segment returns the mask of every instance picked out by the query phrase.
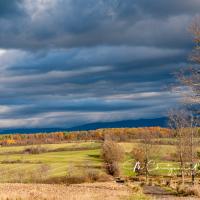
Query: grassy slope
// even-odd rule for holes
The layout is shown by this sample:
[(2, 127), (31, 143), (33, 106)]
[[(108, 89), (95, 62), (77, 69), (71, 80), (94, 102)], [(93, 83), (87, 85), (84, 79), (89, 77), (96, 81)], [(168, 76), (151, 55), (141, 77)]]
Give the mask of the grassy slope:
[[(99, 143), (93, 142), (75, 142), (77, 143), (73, 142), (75, 143), (69, 143), (53, 144), (42, 144), (41, 146), (46, 148), (49, 149), (65, 148), (66, 147), (71, 148), (76, 147), (74, 148), (89, 147), (99, 146)], [(1, 147), (0, 150), (0, 155), (1, 153), (10, 152), (17, 152), (17, 151), (19, 152), (25, 149), (26, 148), (34, 146), (38, 146), (36, 145), (28, 145), (26, 146), (15, 146)]]
[[(81, 168), (86, 166), (86, 164), (91, 166), (96, 169), (101, 168), (101, 160), (99, 156), (100, 154), (100, 149), (90, 150), (71, 151), (49, 152), (35, 155), (31, 154), (22, 154), (20, 153), (25, 147), (22, 146), (18, 147), (0, 147), (0, 153), (7, 153), (12, 152), (7, 155), (0, 155), (0, 162), (5, 161), (14, 161), (18, 162), (19, 161), (23, 163), (5, 164), (0, 164), (0, 172), (3, 177), (0, 181), (8, 181), (12, 179), (14, 173), (20, 170), (25, 172), (31, 170), (29, 171), (39, 168), (43, 164), (47, 164), (50, 168), (50, 172), (51, 176), (61, 176), (66, 175), (67, 170), (67, 166), (73, 166)], [(59, 144), (41, 145), (49, 149), (65, 148), (69, 148), (73, 147), (74, 148), (89, 147), (93, 148), (94, 146), (98, 147), (100, 144), (92, 142), (83, 143), (77, 143)], [(16, 152), (16, 151), (20, 152), (17, 155)], [(13, 150), (15, 153), (12, 155)]]
[[(88, 168), (88, 167), (102, 171), (102, 162), (100, 156), (100, 148), (101, 144), (93, 142), (82, 142), (78, 143), (54, 144), (47, 144), (41, 145), (50, 150), (61, 148), (71, 148), (92, 147), (91, 150), (82, 150), (74, 151), (70, 150), (66, 151), (50, 152), (39, 154), (34, 155), (30, 154), (24, 154), (20, 153), (27, 147), (22, 146), (12, 147), (0, 147), (0, 162), (5, 161), (21, 161), (22, 163), (3, 164), (2, 162), (0, 165), (0, 173), (1, 177), (0, 182), (11, 181), (16, 172), (20, 171), (24, 172), (28, 172), (32, 170), (38, 169), (41, 165), (46, 164), (50, 167), (50, 173), (51, 177), (60, 176), (66, 175), (68, 166), (74, 166), (74, 172), (76, 168), (79, 174), (81, 173), (80, 169)], [(165, 175), (169, 174), (169, 170), (159, 168), (178, 167), (176, 162), (167, 162), (163, 159), (166, 155), (174, 152), (174, 147), (169, 145), (155, 145), (158, 149), (156, 153), (158, 164), (158, 170), (155, 165), (154, 168), (155, 168), (152, 173), (161, 175)], [(134, 160), (128, 154), (132, 149), (133, 147), (139, 145), (136, 143), (119, 143), (124, 149), (127, 154), (125, 159), (121, 166), (124, 175), (129, 176), (134, 176), (133, 170), (133, 166)], [(96, 147), (98, 149), (92, 149), (92, 148)]]

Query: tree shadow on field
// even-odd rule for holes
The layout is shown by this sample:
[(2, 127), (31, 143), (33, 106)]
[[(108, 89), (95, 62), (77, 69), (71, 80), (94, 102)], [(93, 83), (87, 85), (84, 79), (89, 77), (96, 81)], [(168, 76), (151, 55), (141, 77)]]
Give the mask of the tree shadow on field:
[(101, 158), (100, 155), (89, 154), (88, 156), (92, 158), (100, 159)]
[[(93, 165), (87, 165), (87, 168), (90, 169), (101, 169), (102, 167), (103, 166)], [(82, 165), (76, 165), (76, 167), (85, 169), (86, 166)]]

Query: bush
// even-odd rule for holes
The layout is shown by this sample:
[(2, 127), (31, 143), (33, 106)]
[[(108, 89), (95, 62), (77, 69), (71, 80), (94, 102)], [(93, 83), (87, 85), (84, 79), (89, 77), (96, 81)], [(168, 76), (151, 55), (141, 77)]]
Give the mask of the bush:
[(63, 177), (55, 177), (47, 179), (43, 181), (44, 183), (55, 184), (78, 184), (92, 182), (97, 182), (95, 181), (102, 182), (111, 181), (111, 180), (110, 176), (106, 175), (107, 174), (102, 174), (96, 170), (93, 170), (87, 173), (82, 173), (82, 175), (77, 174), (73, 174), (69, 175), (69, 173), (67, 176)]
[(67, 184), (74, 184), (88, 182), (102, 182), (109, 181), (111, 180), (110, 176), (107, 175), (100, 172), (100, 171), (93, 168), (91, 168), (91, 166), (87, 164), (84, 168), (77, 167), (73, 165), (68, 165), (67, 170), (67, 174), (65, 178), (62, 181)]
[(117, 162), (114, 162), (110, 163), (105, 163), (105, 168), (108, 174), (109, 174), (116, 177), (120, 175), (120, 168), (118, 163)]
[(192, 187), (180, 185), (177, 187), (177, 192), (179, 195), (186, 196), (196, 196), (200, 197), (200, 188), (197, 186), (192, 186)]
[(23, 153), (34, 154), (38, 154), (47, 152), (47, 149), (41, 146), (33, 146), (31, 147), (25, 148), (23, 152)]
[(153, 180), (151, 179), (149, 179), (148, 185), (151, 186), (153, 186)]
[(193, 193), (193, 195), (200, 197), (200, 188), (197, 186), (193, 186), (191, 189)]
[(85, 173), (85, 176), (88, 180), (90, 182), (94, 182), (99, 180), (100, 176), (100, 172), (99, 171), (94, 169), (89, 169), (91, 170), (87, 170)]
[(106, 163), (119, 162), (123, 160), (124, 156), (124, 151), (120, 145), (119, 144), (112, 141), (105, 141), (103, 145), (102, 153), (102, 157)]
[(85, 180), (87, 180), (86, 177), (82, 176), (78, 176), (72, 175), (74, 176), (67, 176), (65, 179), (65, 183), (70, 184), (80, 184), (88, 181)]
[(98, 180), (100, 182), (102, 182), (113, 181), (113, 177), (108, 175), (108, 174), (103, 173), (101, 174), (100, 175), (100, 176)]
[(112, 175), (113, 176), (118, 176), (120, 175), (120, 171), (119, 162), (123, 160), (124, 156), (124, 151), (120, 145), (112, 141), (105, 141), (102, 148), (102, 157), (104, 161), (104, 166), (108, 174)]
[(172, 182), (171, 178), (170, 178), (166, 180), (166, 185), (167, 187), (171, 187)]
[(134, 159), (138, 161), (140, 161), (140, 163), (144, 163), (143, 162), (145, 158), (145, 154), (143, 149), (141, 148), (136, 148), (136, 147), (132, 149), (131, 154), (131, 155), (133, 158)]
[(2, 159), (1, 164), (16, 164), (21, 163), (19, 164), (24, 163), (31, 163), (31, 161), (18, 159), (16, 160), (3, 160)]

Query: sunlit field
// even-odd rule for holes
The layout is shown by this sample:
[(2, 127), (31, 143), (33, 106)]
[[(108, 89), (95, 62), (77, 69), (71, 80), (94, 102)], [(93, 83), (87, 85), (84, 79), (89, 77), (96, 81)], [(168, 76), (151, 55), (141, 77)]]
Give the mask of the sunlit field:
[[(68, 173), (80, 174), (89, 168), (90, 169), (98, 171), (101, 173), (106, 173), (104, 172), (103, 163), (101, 157), (101, 142), (76, 142), (72, 143), (52, 144), (44, 144), (39, 146), (47, 151), (36, 154), (32, 154), (24, 152), (25, 149), (32, 147), (37, 147), (37, 145), (33, 146), (20, 146), (0, 147), (0, 173), (1, 177), (0, 182), (33, 182), (33, 176), (37, 176), (43, 181), (55, 177), (62, 177), (67, 176)], [(166, 157), (175, 151), (175, 147), (171, 145), (154, 145), (158, 150), (155, 156), (155, 160), (150, 166), (150, 174), (163, 176), (161, 175), (169, 176), (173, 175), (177, 172), (179, 168), (179, 163), (171, 161), (166, 161), (165, 158)], [(129, 142), (118, 143), (122, 146), (126, 153), (124, 160), (120, 166), (122, 170), (122, 175), (128, 177), (133, 177), (136, 175), (133, 171), (134, 164), (135, 162), (131, 155), (131, 151), (133, 147), (137, 147), (140, 143), (136, 142)]]
[[(66, 176), (67, 172), (68, 172), (68, 168), (73, 167), (75, 171), (77, 167), (80, 169), (89, 166), (94, 169), (101, 170), (101, 160), (99, 156), (100, 154), (100, 144), (92, 142), (85, 143), (81, 143), (57, 144), (51, 144), (39, 145), (49, 151), (49, 152), (37, 154), (28, 154), (23, 152), (24, 148), (28, 148), (31, 146), (6, 147), (0, 147), (0, 159), (1, 165), (0, 163), (1, 182), (11, 182), (15, 181), (18, 176), (21, 176), (21, 181), (31, 181), (29, 175), (35, 171), (40, 170), (40, 167), (46, 168), (46, 176), (45, 178)], [(91, 150), (84, 150), (86, 148)], [(82, 148), (83, 150), (78, 150)]]

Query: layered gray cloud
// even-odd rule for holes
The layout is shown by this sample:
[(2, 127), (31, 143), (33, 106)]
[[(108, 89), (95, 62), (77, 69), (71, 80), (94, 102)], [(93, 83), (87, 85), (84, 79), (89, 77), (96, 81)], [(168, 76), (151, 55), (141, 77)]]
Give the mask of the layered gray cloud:
[[(198, 0), (187, 1), (187, 3), (180, 0), (161, 2), (157, 0), (145, 1), (133, 1), (111, 0), (107, 1), (103, 0), (96, 1), (88, 0), (84, 1), (78, 0), (56, 0), (52, 1), (46, 0), (42, 1), (38, 0), (33, 1), (27, 0), (21, 2), (21, 15), (20, 19), (16, 17), (10, 18), (5, 21), (5, 19), (0, 19), (0, 25), (4, 27), (1, 31), (0, 38), (1, 45), (5, 48), (26, 48), (30, 49), (79, 47), (86, 46), (88, 47), (96, 45), (120, 45), (157, 46), (182, 47), (190, 44), (187, 39), (188, 35), (186, 28), (192, 16), (198, 13), (200, 5)], [(8, 16), (19, 11), (19, 0), (7, 1), (12, 3), (11, 9), (4, 8), (4, 14)]]
[(0, 126), (4, 127), (45, 126), (57, 126), (69, 127), (77, 124), (86, 123), (94, 121), (115, 120), (156, 117), (165, 115), (168, 109), (176, 104), (179, 97), (169, 92), (169, 86), (174, 83), (173, 72), (187, 65), (187, 56), (192, 47), (192, 40), (188, 28), (193, 18), (200, 11), (200, 0), (185, 1), (177, 0), (162, 1), (154, 0), (149, 1), (139, 0), (101, 0), (97, 1), (89, 0), (4, 0), (0, 3), (0, 101)]
[(22, 0), (1, 0), (0, 3), (0, 18), (4, 18), (4, 20), (7, 18), (12, 19), (10, 18), (22, 16), (24, 14), (24, 10), (22, 8)]

